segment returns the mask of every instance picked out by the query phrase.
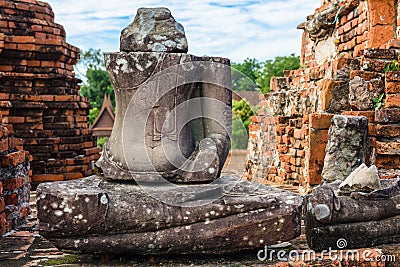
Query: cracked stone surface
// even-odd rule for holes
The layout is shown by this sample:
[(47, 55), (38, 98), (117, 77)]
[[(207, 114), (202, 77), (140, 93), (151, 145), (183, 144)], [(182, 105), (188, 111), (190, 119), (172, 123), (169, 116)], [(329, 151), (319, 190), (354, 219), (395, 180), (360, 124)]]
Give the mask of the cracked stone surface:
[(365, 163), (366, 155), (366, 144), (368, 128), (368, 121), (366, 117), (362, 116), (355, 116), (335, 115), (332, 120), (332, 125), (329, 130), (329, 134), (324, 163), (324, 167), (322, 173), (322, 179), (326, 182), (332, 182), (336, 180), (344, 181), (351, 173), (353, 171), (363, 163)]
[(184, 28), (180, 23), (176, 22), (169, 9), (165, 8), (140, 8), (137, 12), (136, 16), (133, 22), (122, 31), (121, 36), (120, 50), (127, 52), (157, 52), (180, 53), (184, 53), (188, 52), (188, 45), (185, 33)]
[(306, 210), (304, 218), (306, 227), (306, 234), (309, 247), (317, 251), (325, 250), (330, 248), (335, 249), (341, 249), (339, 240), (345, 239), (346, 243), (345, 249), (370, 247), (376, 245), (391, 244), (400, 242), (400, 185), (399, 179), (380, 180), (383, 189), (374, 190), (370, 193), (354, 192), (349, 196), (340, 196), (335, 193), (341, 183), (338, 181), (320, 186), (311, 194), (306, 197), (304, 205)]
[[(124, 183), (108, 182), (96, 175), (82, 180), (41, 184), (38, 188), (38, 213), (40, 233), (61, 249), (86, 253), (98, 253), (106, 251), (110, 253), (165, 254), (221, 254), (257, 248), (293, 239), (300, 236), (302, 196), (296, 194), (267, 186), (254, 184), (234, 177), (222, 177), (212, 184), (206, 185), (187, 185), (172, 189), (167, 187), (148, 187), (153, 189), (152, 196), (137, 185)], [(180, 205), (165, 204), (165, 202), (177, 203)], [(156, 197), (162, 197), (165, 201), (159, 201)]]

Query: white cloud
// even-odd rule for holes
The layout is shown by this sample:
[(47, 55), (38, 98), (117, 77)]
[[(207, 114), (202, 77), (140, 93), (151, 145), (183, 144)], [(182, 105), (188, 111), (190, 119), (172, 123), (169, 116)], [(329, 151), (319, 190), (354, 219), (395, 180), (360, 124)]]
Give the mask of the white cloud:
[(190, 52), (197, 55), (210, 55), (227, 57), (235, 61), (241, 61), (248, 57), (261, 60), (270, 59), (280, 55), (287, 55), (291, 53), (299, 54), (301, 43), (301, 31), (296, 29), (297, 25), (305, 20), (306, 16), (313, 13), (314, 9), (320, 5), (320, 0), (216, 0), (163, 0), (142, 0), (138, 1), (118, 0), (82, 0), (78, 2), (70, 0), (46, 0), (52, 6), (56, 16), (55, 21), (61, 24), (66, 28), (68, 42), (83, 49), (94, 48), (99, 48), (105, 51), (118, 51), (120, 31), (132, 21), (137, 9), (141, 7), (155, 7), (164, 6), (169, 8), (174, 16), (185, 28), (188, 39)]

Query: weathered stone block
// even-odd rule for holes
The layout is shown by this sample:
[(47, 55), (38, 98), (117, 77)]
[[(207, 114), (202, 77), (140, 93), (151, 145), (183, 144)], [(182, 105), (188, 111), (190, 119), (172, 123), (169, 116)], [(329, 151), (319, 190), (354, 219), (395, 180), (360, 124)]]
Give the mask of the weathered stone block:
[(140, 186), (132, 184), (109, 182), (96, 175), (85, 179), (71, 181), (42, 184), (38, 186), (38, 217), (40, 221), (40, 233), (61, 249), (91, 253), (105, 252), (109, 253), (160, 254), (222, 254), (257, 248), (292, 239), (300, 235), (302, 196), (263, 185), (249, 183), (238, 178), (222, 177), (213, 184), (178, 187), (164, 186)]
[(329, 182), (337, 180), (345, 180), (349, 174), (362, 163), (365, 163), (366, 155), (366, 147), (368, 127), (368, 121), (366, 117), (360, 116), (351, 116), (335, 115), (332, 120), (332, 125), (329, 131), (328, 143), (326, 149), (326, 155), (324, 161), (324, 167), (322, 173), (322, 177), (324, 181)]
[(305, 216), (306, 235), (308, 244), (311, 249), (319, 251), (326, 249), (347, 249), (369, 247), (383, 244), (398, 243), (400, 240), (400, 209), (398, 209), (399, 193), (399, 179), (392, 179), (390, 180), (380, 180), (383, 189), (377, 190), (370, 193), (362, 194), (354, 192), (349, 196), (339, 196), (335, 193), (340, 183), (336, 182), (324, 185), (315, 189), (313, 193), (307, 196), (304, 205), (306, 207)]
[(167, 8), (139, 8), (137, 14), (133, 22), (126, 28), (122, 31), (121, 38), (120, 50), (127, 52), (159, 52), (186, 53), (188, 50), (188, 46), (183, 26), (180, 23), (176, 22), (171, 13)]
[(350, 81), (349, 86), (349, 101), (350, 105), (353, 110), (370, 110), (374, 108), (374, 104), (371, 98), (376, 98), (380, 96), (384, 92), (384, 88), (382, 80), (380, 78), (374, 79), (367, 81), (357, 75), (353, 80)]

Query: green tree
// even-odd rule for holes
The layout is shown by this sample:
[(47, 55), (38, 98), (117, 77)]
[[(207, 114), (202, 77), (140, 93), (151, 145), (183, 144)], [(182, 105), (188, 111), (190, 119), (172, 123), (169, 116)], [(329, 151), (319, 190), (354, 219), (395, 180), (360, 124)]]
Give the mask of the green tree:
[(258, 91), (258, 86), (256, 85), (257, 73), (261, 70), (261, 66), (260, 62), (255, 59), (251, 59), (247, 58), (241, 63), (231, 63), (232, 89), (234, 91)]
[(254, 111), (248, 102), (244, 99), (239, 101), (233, 100), (232, 103), (232, 113), (233, 117), (232, 126), (232, 134), (231, 147), (234, 149), (247, 149), (248, 133), (248, 127), (251, 122), (250, 117), (254, 115)]
[(106, 93), (111, 96), (111, 101), (115, 107), (115, 98), (112, 86), (107, 72), (104, 67), (103, 52), (100, 50), (90, 49), (86, 51), (81, 51), (81, 59), (79, 63), (81, 65), (86, 69), (86, 73), (84, 79), (84, 81), (81, 87), (81, 94), (84, 96), (89, 98), (89, 101), (92, 107), (91, 113), (95, 115), (95, 109), (100, 110), (102, 105), (103, 100)]
[(294, 70), (300, 68), (300, 58), (294, 54), (289, 55), (291, 56), (279, 56), (272, 60), (266, 60), (263, 64), (261, 71), (255, 74), (257, 75), (256, 82), (260, 89), (262, 93), (266, 93), (270, 91), (270, 81), (272, 77), (277, 76), (282, 76), (284, 70)]

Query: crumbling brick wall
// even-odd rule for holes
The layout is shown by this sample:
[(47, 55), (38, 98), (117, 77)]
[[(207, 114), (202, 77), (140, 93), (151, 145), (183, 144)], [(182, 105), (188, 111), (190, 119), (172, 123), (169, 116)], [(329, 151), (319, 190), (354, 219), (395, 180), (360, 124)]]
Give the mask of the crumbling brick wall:
[[(9, 231), (16, 228), (23, 223), (26, 217), (30, 213), (29, 200), (30, 191), (29, 172), (29, 153), (20, 149), (22, 144), (22, 141), (15, 138), (12, 125), (6, 126), (0, 123), (0, 236)], [(0, 119), (2, 118), (1, 111), (0, 113)]]
[[(304, 30), (302, 42), (301, 62), (302, 66), (299, 70), (285, 71), (283, 77), (276, 77), (271, 80), (271, 92), (260, 97), (260, 113), (252, 119), (249, 137), (249, 157), (246, 177), (261, 177), (272, 182), (298, 184), (306, 187), (320, 184), (329, 129), (332, 117), (336, 114), (342, 114), (366, 116), (369, 121), (369, 142), (367, 164), (377, 164), (382, 177), (389, 177), (398, 174), (400, 149), (398, 138), (399, 134), (400, 110), (400, 72), (385, 72), (385, 66), (398, 58), (400, 53), (400, 41), (398, 37), (400, 26), (397, 16), (398, 1), (391, 0), (346, 0), (344, 1), (323, 1), (322, 6), (316, 10), (314, 15), (308, 17), (307, 22), (300, 24), (298, 28)], [(383, 109), (375, 111), (372, 99), (377, 98), (384, 93), (385, 97)], [(258, 160), (273, 153), (272, 163)], [(275, 146), (271, 146), (271, 137), (276, 136)], [(273, 120), (275, 128), (270, 126)], [(264, 140), (267, 135), (270, 140)]]
[(15, 136), (23, 139), (23, 148), (32, 154), (32, 185), (47, 181), (65, 180), (81, 178), (92, 174), (91, 163), (99, 157), (99, 150), (96, 146), (95, 138), (90, 134), (87, 121), (88, 107), (88, 99), (79, 95), (79, 79), (75, 78), (74, 67), (79, 57), (79, 49), (66, 43), (66, 36), (63, 26), (54, 23), (54, 13), (48, 4), (40, 1), (30, 0), (0, 0), (0, 110), (3, 114), (3, 123), (7, 125), (13, 125)]

